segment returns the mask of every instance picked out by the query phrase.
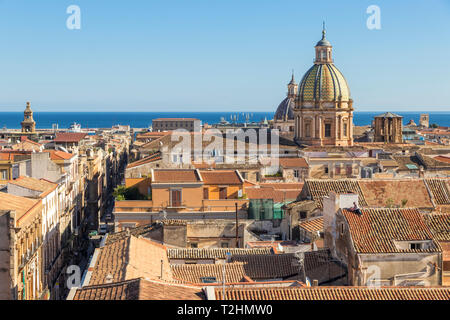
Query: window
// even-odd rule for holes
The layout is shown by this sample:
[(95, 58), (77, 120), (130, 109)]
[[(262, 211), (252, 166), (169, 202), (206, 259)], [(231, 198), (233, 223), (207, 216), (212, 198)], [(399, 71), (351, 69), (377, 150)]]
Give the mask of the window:
[(346, 138), (347, 134), (348, 136), (347, 132), (348, 128), (347, 123), (344, 123), (343, 128), (343, 134)]
[(330, 173), (329, 172), (328, 166), (325, 166), (324, 169), (324, 173), (326, 174)]
[(352, 175), (353, 172), (352, 165), (347, 165), (346, 170), (346, 174), (348, 175)]
[(219, 198), (222, 199), (227, 199), (227, 187), (221, 187), (219, 190)]
[(221, 245), (222, 248), (228, 248), (229, 246), (228, 242), (222, 242)]
[(422, 244), (420, 243), (410, 243), (410, 249), (413, 250), (421, 250), (422, 248)]
[(7, 170), (0, 170), (0, 178), (1, 180), (5, 180), (9, 179), (7, 177)]
[(198, 248), (198, 243), (192, 243), (190, 244), (191, 248)]
[(294, 176), (295, 178), (299, 178), (300, 174), (299, 175), (299, 170), (294, 170)]
[(209, 190), (208, 188), (204, 188), (203, 191), (203, 197), (205, 200), (209, 199)]
[(300, 219), (306, 219), (307, 217), (307, 212), (305, 211), (300, 211), (299, 214)]
[(311, 127), (310, 123), (306, 123), (305, 126), (305, 136), (307, 137), (311, 137)]
[(344, 224), (342, 223), (340, 227), (341, 227), (340, 229), (340, 233), (342, 237), (344, 234)]
[(325, 137), (331, 137), (331, 125), (332, 124), (329, 123), (325, 124)]
[(336, 175), (340, 175), (341, 173), (341, 168), (340, 164), (337, 164), (335, 167), (335, 173)]

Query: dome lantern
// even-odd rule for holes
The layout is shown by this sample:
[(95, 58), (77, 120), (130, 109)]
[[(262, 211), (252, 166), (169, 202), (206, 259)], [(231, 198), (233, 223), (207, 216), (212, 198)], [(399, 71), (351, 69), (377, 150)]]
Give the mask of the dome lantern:
[(316, 64), (320, 64), (333, 63), (332, 56), (332, 46), (330, 42), (326, 39), (326, 35), (325, 22), (323, 23), (322, 38), (315, 46), (316, 52), (316, 58), (314, 63)]

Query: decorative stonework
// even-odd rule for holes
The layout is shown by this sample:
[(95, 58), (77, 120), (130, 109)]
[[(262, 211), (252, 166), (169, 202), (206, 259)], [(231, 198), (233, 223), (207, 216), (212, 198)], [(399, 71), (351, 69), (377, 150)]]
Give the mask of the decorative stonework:
[(36, 124), (33, 118), (33, 112), (31, 109), (30, 102), (27, 102), (27, 104), (26, 108), (24, 112), (24, 121), (21, 122), (22, 132), (22, 133), (26, 133), (30, 134), (31, 133), (35, 133), (35, 130)]
[(294, 117), (295, 129), (295, 141), (301, 145), (326, 146), (353, 146), (353, 102), (347, 82), (342, 74), (336, 67), (333, 62), (332, 55), (332, 47), (329, 41), (325, 37), (326, 32), (324, 29), (322, 38), (315, 47), (316, 53), (316, 59), (313, 66), (308, 70), (299, 85), (298, 93), (295, 99)]

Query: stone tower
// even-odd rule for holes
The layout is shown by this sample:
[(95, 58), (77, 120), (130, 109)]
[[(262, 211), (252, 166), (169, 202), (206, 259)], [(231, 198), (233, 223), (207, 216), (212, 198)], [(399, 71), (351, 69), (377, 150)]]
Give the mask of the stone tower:
[(21, 123), (22, 131), (22, 133), (35, 133), (35, 128), (36, 124), (33, 118), (33, 112), (31, 109), (30, 102), (27, 102), (27, 104), (26, 108), (24, 112), (24, 119)]
[(429, 126), (429, 114), (421, 114), (420, 116), (419, 125), (423, 127), (428, 128)]
[(374, 142), (395, 143), (403, 143), (402, 129), (403, 125), (402, 126), (403, 117), (389, 112), (380, 115), (375, 117), (374, 126)]

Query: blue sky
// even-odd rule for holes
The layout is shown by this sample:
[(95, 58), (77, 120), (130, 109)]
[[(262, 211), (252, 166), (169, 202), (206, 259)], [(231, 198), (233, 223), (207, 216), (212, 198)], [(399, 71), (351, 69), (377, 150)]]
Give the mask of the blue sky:
[[(450, 0), (389, 0), (385, 1), (343, 0), (302, 1), (296, 0), (146, 0), (113, 1), (97, 0), (0, 0), (0, 111), (22, 111), (28, 99), (36, 111), (273, 111), (284, 97), (292, 68), (298, 82), (313, 62), (314, 46), (321, 36), (322, 20), (326, 21), (328, 38), (334, 46), (334, 61), (348, 81), (356, 109), (361, 111), (384, 110), (400, 111), (437, 110), (450, 111)], [(73, 3), (81, 8), (81, 30), (66, 29), (67, 7)], [(370, 30), (366, 28), (367, 7), (374, 4), (381, 8), (381, 30)]]

